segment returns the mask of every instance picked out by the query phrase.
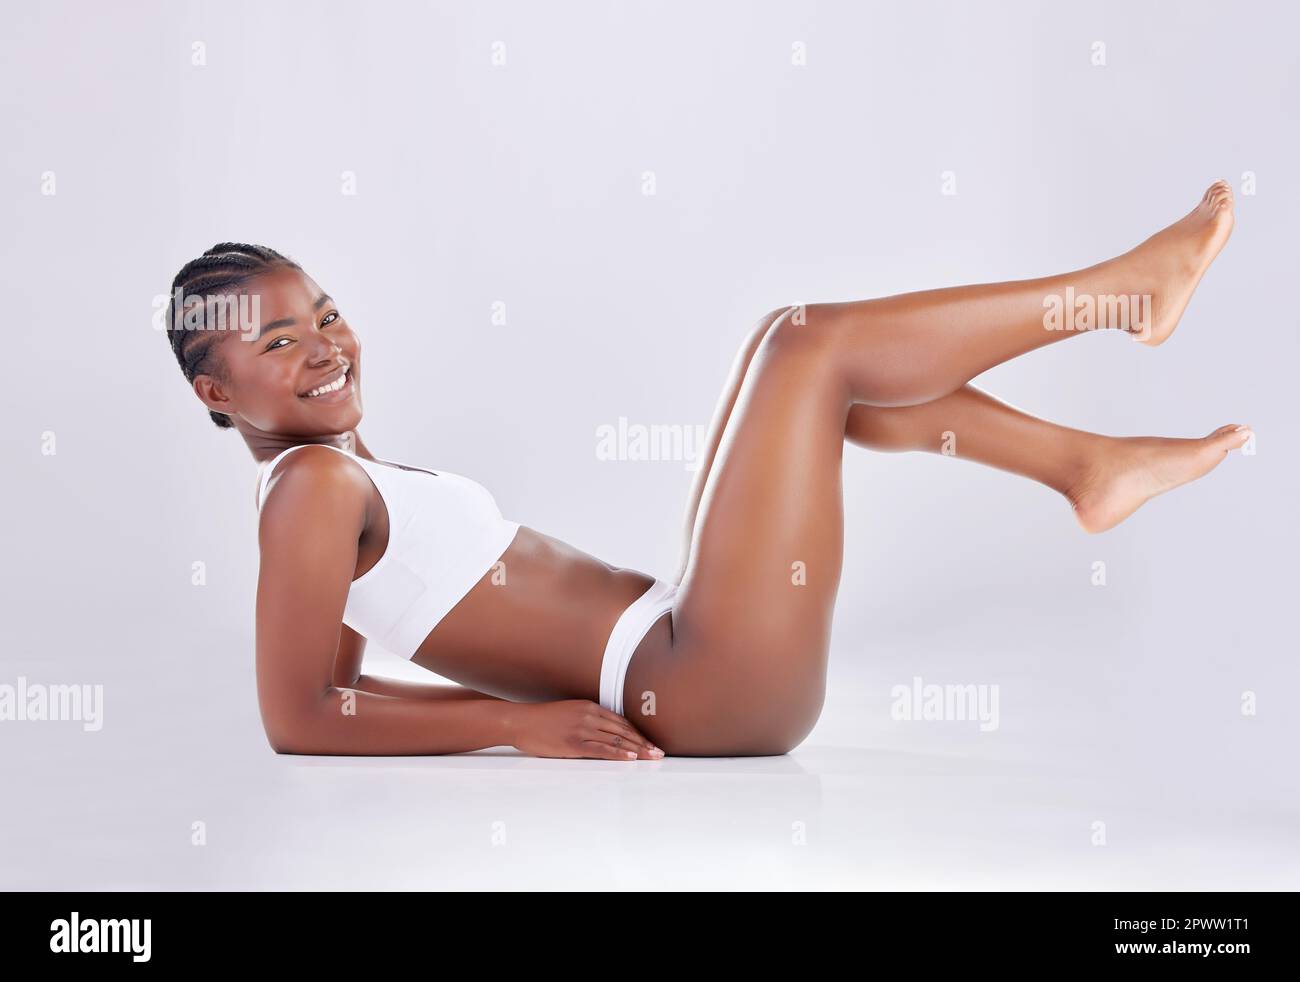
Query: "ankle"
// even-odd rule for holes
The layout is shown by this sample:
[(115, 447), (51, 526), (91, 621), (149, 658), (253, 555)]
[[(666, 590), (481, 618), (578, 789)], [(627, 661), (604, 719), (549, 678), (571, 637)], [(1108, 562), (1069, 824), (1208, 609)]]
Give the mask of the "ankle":
[(1062, 486), (1057, 489), (1065, 496), (1072, 506), (1078, 509), (1081, 503), (1103, 480), (1106, 473), (1113, 469), (1115, 462), (1123, 453), (1123, 439), (1093, 434), (1080, 434), (1080, 438), (1071, 449), (1065, 469)]

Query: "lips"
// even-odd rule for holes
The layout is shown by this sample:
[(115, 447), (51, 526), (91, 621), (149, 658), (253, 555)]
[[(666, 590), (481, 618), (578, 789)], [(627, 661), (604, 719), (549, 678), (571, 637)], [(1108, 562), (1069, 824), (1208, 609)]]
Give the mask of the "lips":
[(299, 398), (313, 402), (330, 403), (343, 401), (350, 396), (353, 390), (352, 368), (350, 366), (335, 373), (311, 389), (299, 394)]

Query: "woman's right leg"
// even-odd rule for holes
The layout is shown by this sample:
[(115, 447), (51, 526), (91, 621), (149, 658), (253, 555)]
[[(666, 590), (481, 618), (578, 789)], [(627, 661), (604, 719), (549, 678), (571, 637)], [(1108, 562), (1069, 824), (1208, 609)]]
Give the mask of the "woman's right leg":
[(801, 741), (815, 722), (822, 704), (831, 617), (843, 558), (840, 459), (853, 405), (902, 406), (934, 401), (994, 364), (1072, 333), (1051, 334), (1043, 328), (1043, 297), (1070, 288), (1076, 295), (1144, 292), (1152, 297), (1156, 316), (1148, 341), (1162, 342), (1226, 232), (1222, 215), (1224, 192), (1215, 186), (1191, 215), (1120, 259), (1063, 277), (935, 291), (849, 304), (815, 305), (786, 312), (769, 327), (744, 378), (703, 489), (692, 548), (672, 619), (672, 650), (639, 653), (628, 670), (628, 717), (671, 754), (781, 754)]
[[(817, 304), (795, 309), (794, 324), (805, 321), (812, 330), (836, 334), (854, 401), (876, 406), (895, 407), (929, 402), (958, 389), (985, 370), (1040, 347), (1091, 330), (1122, 328), (1147, 345), (1158, 345), (1169, 337), (1206, 269), (1227, 240), (1233, 226), (1232, 194), (1226, 182), (1215, 182), (1189, 214), (1121, 256), (1075, 272), (1027, 280), (937, 289), (856, 302)], [(1120, 298), (1137, 298), (1137, 315), (1131, 303), (1120, 304)], [(1054, 326), (1049, 319), (1054, 310), (1061, 312)]]

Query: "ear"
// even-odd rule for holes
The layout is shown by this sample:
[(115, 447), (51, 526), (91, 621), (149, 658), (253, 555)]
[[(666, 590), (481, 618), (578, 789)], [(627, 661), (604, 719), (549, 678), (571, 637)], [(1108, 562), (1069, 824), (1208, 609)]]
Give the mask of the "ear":
[(234, 405), (227, 385), (212, 375), (200, 374), (194, 377), (193, 386), (194, 392), (209, 410), (228, 415), (234, 415)]

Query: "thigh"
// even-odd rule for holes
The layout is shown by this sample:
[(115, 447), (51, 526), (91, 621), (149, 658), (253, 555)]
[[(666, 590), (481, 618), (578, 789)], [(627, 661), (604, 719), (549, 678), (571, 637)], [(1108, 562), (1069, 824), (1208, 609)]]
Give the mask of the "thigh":
[[(754, 354), (722, 436), (701, 497), (688, 561), (671, 618), (657, 624), (629, 668), (624, 700), (628, 718), (671, 753), (784, 752), (782, 746), (800, 741), (814, 723), (822, 705), (832, 615), (841, 572), (843, 542), (842, 461), (846, 418), (852, 404), (841, 371), (824, 353), (812, 331), (781, 321), (774, 324)], [(655, 716), (645, 713), (648, 692)]]
[(789, 311), (788, 307), (767, 312), (749, 333), (734, 359), (709, 426), (700, 468), (696, 473), (688, 498), (684, 528), (685, 541), (675, 581), (681, 583), (690, 554), (690, 546), (701, 497), (721, 440), (752, 360), (760, 344), (773, 324)]

